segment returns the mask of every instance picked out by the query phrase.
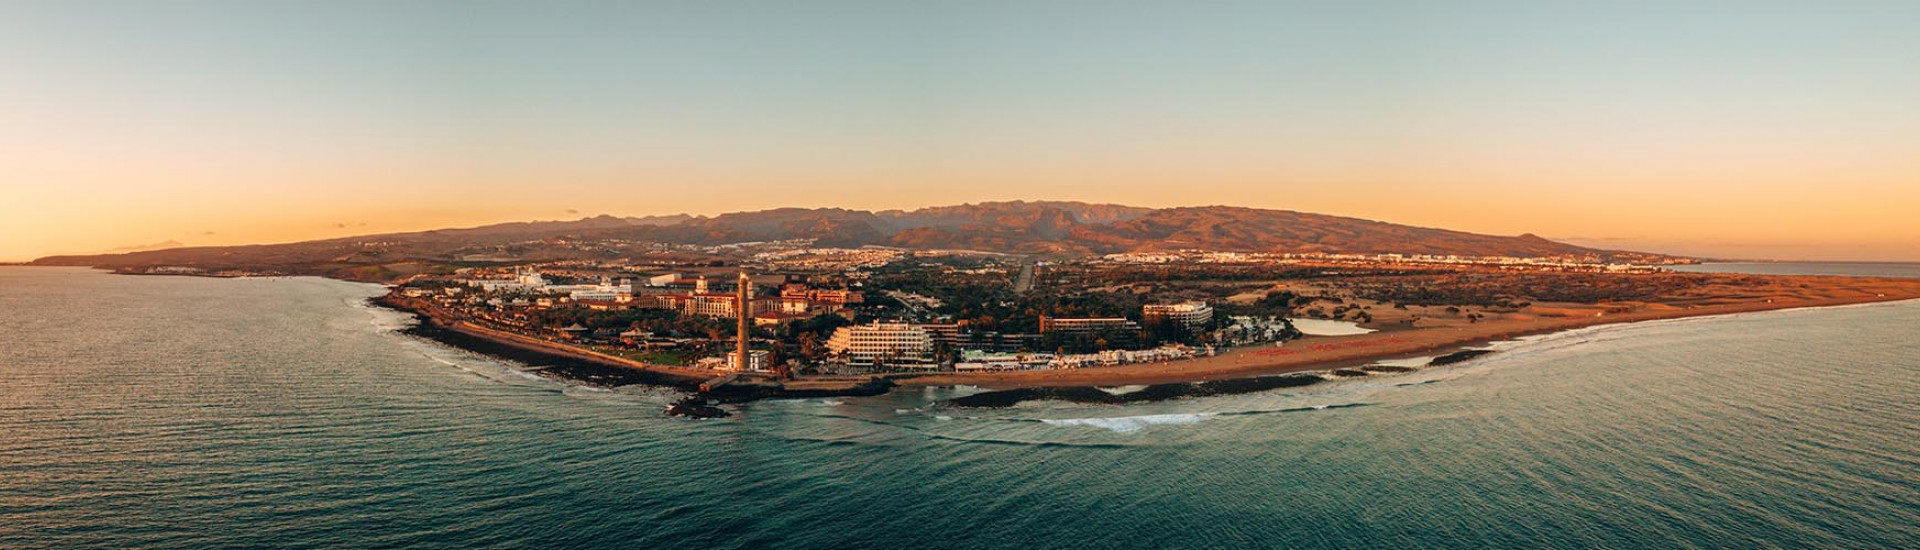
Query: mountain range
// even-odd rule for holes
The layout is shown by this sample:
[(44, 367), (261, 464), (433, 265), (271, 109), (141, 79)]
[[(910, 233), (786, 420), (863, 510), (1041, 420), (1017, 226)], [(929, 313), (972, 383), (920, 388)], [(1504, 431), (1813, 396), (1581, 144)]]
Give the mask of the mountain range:
[(1601, 250), (1552, 241), (1532, 235), (1496, 236), (1302, 212), (1226, 206), (1151, 208), (1074, 202), (1012, 201), (900, 210), (869, 211), (834, 208), (784, 208), (707, 216), (593, 217), (570, 221), (518, 222), (467, 228), (360, 236), (282, 244), (176, 248), (96, 255), (44, 257), (33, 265), (81, 265), (112, 268), (187, 266), (214, 269), (275, 269), (287, 272), (324, 274), (336, 269), (401, 262), (452, 262), (484, 258), (500, 261), (539, 261), (600, 258), (618, 254), (617, 247), (592, 247), (582, 243), (653, 243), (707, 245), (810, 239), (819, 247), (889, 246), (916, 249), (959, 249), (1068, 258), (1110, 253), (1189, 249), (1259, 252), (1381, 253), (1530, 257), (1569, 255), (1643, 258), (1657, 255)]

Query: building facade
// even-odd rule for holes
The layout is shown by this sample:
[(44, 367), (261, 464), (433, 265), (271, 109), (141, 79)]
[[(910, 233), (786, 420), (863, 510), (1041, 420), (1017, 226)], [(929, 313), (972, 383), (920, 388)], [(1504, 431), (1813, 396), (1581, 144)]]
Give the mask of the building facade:
[(881, 364), (892, 366), (928, 366), (932, 364), (933, 340), (926, 330), (912, 324), (875, 322), (870, 324), (840, 327), (827, 343), (828, 349), (851, 365), (870, 366)]
[(1042, 333), (1057, 332), (1094, 332), (1117, 331), (1138, 331), (1141, 327), (1134, 321), (1123, 318), (1052, 318), (1042, 316), (1039, 322), (1039, 328)]
[(1214, 311), (1205, 301), (1191, 301), (1182, 303), (1168, 304), (1150, 304), (1142, 306), (1142, 318), (1149, 323), (1162, 322), (1180, 323), (1190, 329), (1200, 329), (1212, 322)]

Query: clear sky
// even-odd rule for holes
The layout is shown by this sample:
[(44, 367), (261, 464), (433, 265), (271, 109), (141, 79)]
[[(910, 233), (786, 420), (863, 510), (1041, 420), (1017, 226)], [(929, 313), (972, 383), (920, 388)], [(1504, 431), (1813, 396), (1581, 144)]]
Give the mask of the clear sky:
[(1588, 244), (1729, 257), (1920, 260), (1920, 1), (1639, 1), (1061, 2), (469, 2), (0, 0), (0, 261), (157, 243), (236, 244), (599, 214), (713, 213), (784, 206), (896, 208), (1008, 199), (1065, 199), (1153, 206), (1228, 204), (1328, 213), (1497, 234), (1533, 233)]

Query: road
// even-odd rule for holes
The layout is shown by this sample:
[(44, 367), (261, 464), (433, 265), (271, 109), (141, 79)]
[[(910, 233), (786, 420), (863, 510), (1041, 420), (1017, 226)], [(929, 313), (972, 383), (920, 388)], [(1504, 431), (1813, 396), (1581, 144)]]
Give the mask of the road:
[(1017, 294), (1023, 294), (1031, 290), (1034, 284), (1035, 272), (1035, 262), (1028, 261), (1024, 263), (1020, 272), (1014, 280), (1013, 291)]

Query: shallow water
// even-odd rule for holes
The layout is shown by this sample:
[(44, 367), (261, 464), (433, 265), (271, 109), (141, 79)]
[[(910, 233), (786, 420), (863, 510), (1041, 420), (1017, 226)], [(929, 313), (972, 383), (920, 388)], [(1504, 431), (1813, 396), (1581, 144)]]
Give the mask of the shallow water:
[(883, 397), (758, 402), (721, 421), (686, 421), (660, 415), (674, 392), (634, 387), (603, 391), (541, 379), (528, 369), (397, 334), (405, 318), (361, 305), (378, 287), (312, 279), (248, 280), (113, 276), (85, 270), (0, 268), (0, 518), (0, 547), (107, 548), (287, 547), (1136, 548), (1234, 547), (1533, 548), (1913, 547), (1920, 531), (1920, 302), (1798, 310), (1591, 328), (1494, 345), (1500, 352), (1454, 366), (1260, 393), (1120, 406), (1039, 402), (1006, 409), (955, 409), (936, 402), (968, 390), (917, 389)]

